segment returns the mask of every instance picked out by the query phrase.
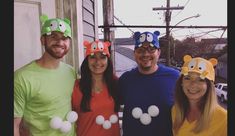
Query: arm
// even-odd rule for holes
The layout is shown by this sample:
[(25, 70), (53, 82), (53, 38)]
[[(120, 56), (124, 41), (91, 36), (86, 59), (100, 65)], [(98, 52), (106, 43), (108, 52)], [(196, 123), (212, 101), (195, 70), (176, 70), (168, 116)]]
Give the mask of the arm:
[(23, 122), (21, 117), (15, 117), (14, 120), (14, 136), (29, 136), (30, 133), (29, 132), (28, 127), (27, 129), (25, 125), (24, 124), (24, 120)]
[(15, 118), (14, 119), (14, 136), (20, 136), (19, 130), (20, 126), (19, 128), (22, 118), (18, 117), (17, 117)]
[(26, 128), (24, 120), (22, 117), (24, 116), (24, 112), (26, 104), (26, 97), (27, 95), (28, 97), (27, 92), (25, 81), (23, 84), (21, 83), (22, 79), (22, 75), (21, 74), (16, 72), (15, 74), (14, 72), (14, 136), (29, 136), (29, 132), (28, 128)]
[(71, 100), (72, 106), (72, 110), (77, 112), (78, 113), (80, 109), (80, 105), (82, 97), (82, 94), (79, 88), (79, 80), (75, 80), (75, 81), (72, 94), (71, 98), (72, 96)]

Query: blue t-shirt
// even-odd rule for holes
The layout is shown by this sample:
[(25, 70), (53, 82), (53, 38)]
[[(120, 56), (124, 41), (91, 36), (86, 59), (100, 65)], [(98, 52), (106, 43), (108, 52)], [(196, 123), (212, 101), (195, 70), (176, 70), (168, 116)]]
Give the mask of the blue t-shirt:
[[(120, 93), (121, 104), (124, 104), (123, 119), (123, 125), (122, 123), (123, 131), (123, 136), (172, 136), (171, 110), (174, 100), (173, 101), (175, 83), (179, 76), (179, 71), (169, 67), (162, 65), (157, 65), (159, 66), (157, 71), (151, 74), (145, 75), (140, 73), (137, 68), (133, 69), (130, 71), (124, 73), (119, 79), (119, 85), (118, 85)], [(142, 111), (142, 113), (148, 113), (148, 107), (152, 105), (157, 106), (159, 110), (159, 114), (155, 117), (151, 117), (151, 123), (147, 125), (141, 123), (140, 119), (137, 119), (132, 116), (132, 111), (135, 107), (139, 107)]]

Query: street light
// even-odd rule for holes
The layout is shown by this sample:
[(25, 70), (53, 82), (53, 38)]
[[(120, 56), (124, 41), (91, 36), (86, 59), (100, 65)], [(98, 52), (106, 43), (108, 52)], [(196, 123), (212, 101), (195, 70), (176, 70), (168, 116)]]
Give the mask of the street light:
[[(177, 23), (174, 26), (177, 26), (178, 24), (182, 23), (182, 22), (192, 18), (197, 18), (197, 17), (200, 17), (200, 14), (197, 14), (198, 15), (190, 16), (190, 17), (185, 18)], [(173, 45), (173, 56), (175, 56), (175, 44)], [(169, 35), (170, 35), (171, 31), (173, 29), (173, 27), (169, 30)], [(168, 60), (168, 63), (170, 63), (170, 61)], [(169, 46), (169, 43), (168, 43), (168, 46)], [(169, 38), (168, 38), (169, 41)], [(170, 52), (170, 51), (167, 51)], [(170, 55), (169, 55), (170, 58)], [(171, 50), (169, 49), (169, 50)]]
[[(176, 26), (182, 22), (189, 19), (194, 18), (200, 17), (200, 14), (199, 14), (185, 18), (174, 25), (175, 26)], [(171, 31), (173, 28), (170, 29), (170, 30)]]

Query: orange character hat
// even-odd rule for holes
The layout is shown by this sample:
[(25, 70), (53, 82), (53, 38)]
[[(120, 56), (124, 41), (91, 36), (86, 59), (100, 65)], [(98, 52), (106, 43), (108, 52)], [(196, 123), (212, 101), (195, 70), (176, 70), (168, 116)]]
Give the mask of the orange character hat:
[(214, 67), (217, 63), (217, 59), (213, 58), (212, 58), (208, 60), (205, 59), (200, 57), (193, 58), (189, 55), (185, 55), (183, 58), (184, 62), (182, 69), (181, 68), (181, 73), (184, 75), (188, 75), (188, 72), (195, 72), (200, 74), (200, 78), (203, 79), (207, 78), (208, 79), (214, 81), (215, 81), (215, 72)]
[(108, 47), (111, 45), (110, 42), (106, 41), (107, 42), (98, 41), (100, 40), (96, 40), (92, 42), (84, 41), (84, 45), (86, 49), (86, 53), (85, 54), (86, 56), (90, 55), (94, 55), (94, 53), (98, 52), (102, 52), (103, 54), (108, 56), (109, 58), (110, 56), (110, 55)]

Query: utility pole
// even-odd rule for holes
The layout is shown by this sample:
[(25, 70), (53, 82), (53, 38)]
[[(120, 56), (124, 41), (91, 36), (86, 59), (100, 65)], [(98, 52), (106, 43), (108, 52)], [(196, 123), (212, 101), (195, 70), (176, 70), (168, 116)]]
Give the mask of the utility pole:
[(166, 33), (167, 47), (167, 53), (166, 62), (167, 66), (170, 66), (171, 65), (170, 60), (170, 36), (169, 38), (170, 34), (169, 28), (171, 17), (171, 12), (169, 11), (170, 5), (170, 0), (167, 0), (167, 7), (165, 15), (166, 27)]
[(166, 10), (165, 14), (166, 30), (166, 36), (167, 46), (166, 65), (169, 66), (171, 65), (170, 60), (170, 48), (171, 50), (170, 45), (170, 29), (169, 29), (171, 18), (171, 11), (169, 10), (181, 10), (185, 8), (182, 6), (174, 7), (170, 7), (170, 0), (167, 0), (167, 2), (166, 7), (153, 8), (153, 10)]
[(103, 0), (103, 20), (104, 26), (108, 26), (109, 27), (104, 28), (104, 41), (109, 41), (111, 43), (111, 47), (109, 47), (109, 52), (110, 50), (112, 62), (114, 66), (114, 72), (115, 70), (115, 50), (114, 41), (115, 35), (113, 34), (115, 34), (113, 30), (111, 30), (109, 26), (112, 26), (114, 25), (114, 7), (113, 0)]

